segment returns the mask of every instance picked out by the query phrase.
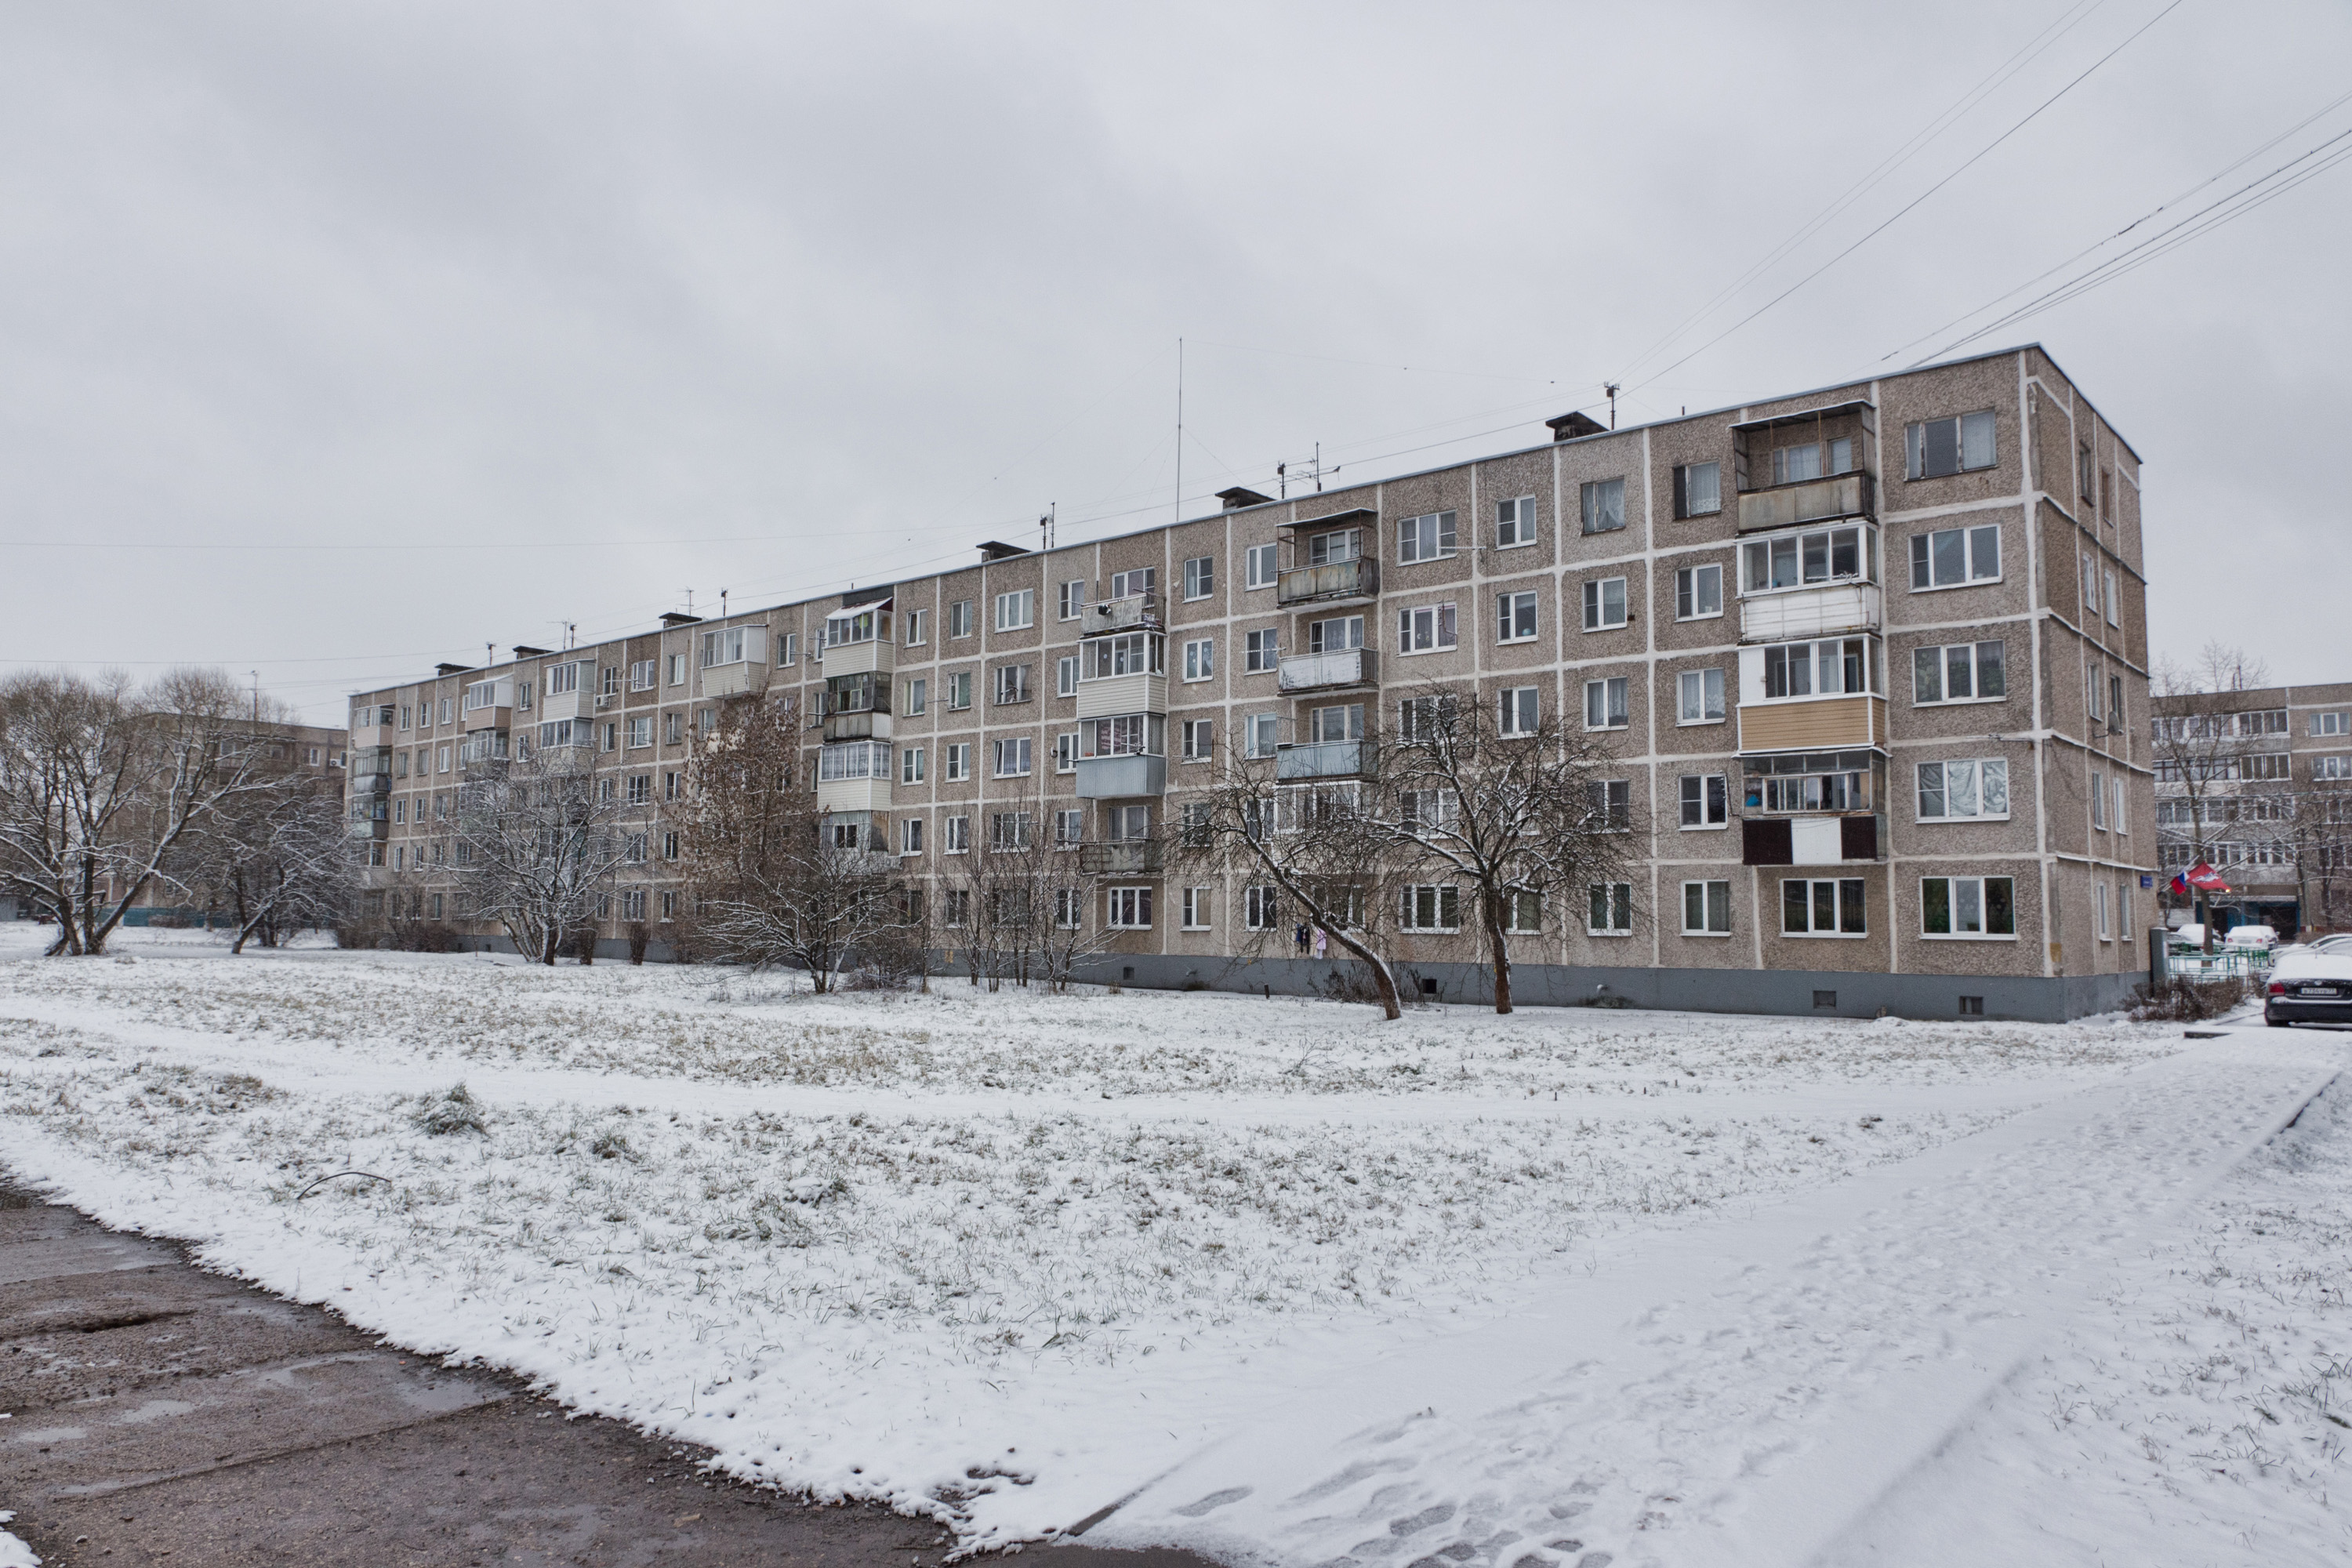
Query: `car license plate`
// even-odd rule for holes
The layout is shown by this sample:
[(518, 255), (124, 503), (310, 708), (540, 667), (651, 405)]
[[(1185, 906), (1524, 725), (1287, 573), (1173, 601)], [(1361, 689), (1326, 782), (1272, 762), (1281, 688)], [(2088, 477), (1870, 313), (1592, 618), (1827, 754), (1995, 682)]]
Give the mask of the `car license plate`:
[(2336, 997), (2338, 994), (2337, 987), (2331, 985), (2305, 984), (2300, 986), (2298, 994), (2305, 997)]

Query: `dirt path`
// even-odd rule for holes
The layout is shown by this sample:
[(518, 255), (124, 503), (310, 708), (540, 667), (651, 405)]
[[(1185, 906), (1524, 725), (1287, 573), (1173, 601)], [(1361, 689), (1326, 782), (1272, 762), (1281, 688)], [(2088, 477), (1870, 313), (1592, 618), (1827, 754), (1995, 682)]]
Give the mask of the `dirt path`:
[[(52, 1568), (135, 1564), (404, 1568), (776, 1564), (936, 1568), (947, 1543), (936, 1527), (872, 1509), (828, 1507), (703, 1476), (699, 1451), (602, 1419), (579, 1418), (493, 1374), (452, 1373), (352, 1329), (326, 1310), (296, 1305), (193, 1268), (175, 1247), (107, 1231), (69, 1209), (39, 1202), (0, 1180), (0, 1503), (18, 1515), (10, 1527)], [(1206, 1568), (1188, 1553), (1111, 1552), (1072, 1546), (1050, 1553), (1057, 1568)]]

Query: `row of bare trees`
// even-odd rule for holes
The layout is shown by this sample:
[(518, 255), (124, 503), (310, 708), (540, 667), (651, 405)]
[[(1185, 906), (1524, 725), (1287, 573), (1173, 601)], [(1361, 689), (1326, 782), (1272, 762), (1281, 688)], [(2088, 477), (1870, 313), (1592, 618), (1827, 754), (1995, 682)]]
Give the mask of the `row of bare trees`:
[(170, 897), (228, 915), (236, 951), (256, 938), (271, 945), (294, 930), (331, 921), (351, 884), (339, 792), (303, 767), (300, 751), (284, 739), (289, 715), (216, 671), (179, 668), (144, 686), (116, 671), (91, 678), (46, 671), (21, 672), (0, 681), (0, 890), (57, 927), (53, 954), (98, 954), (139, 900)]

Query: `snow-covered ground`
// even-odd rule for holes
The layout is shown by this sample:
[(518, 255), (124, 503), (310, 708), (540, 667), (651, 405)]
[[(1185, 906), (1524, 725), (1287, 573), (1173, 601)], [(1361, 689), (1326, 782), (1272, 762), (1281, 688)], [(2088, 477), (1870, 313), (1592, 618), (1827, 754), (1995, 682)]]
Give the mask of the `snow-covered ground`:
[[(2346, 1543), (2324, 1501), (2338, 1448), (2203, 1441), (2187, 1428), (2235, 1409), (2202, 1306), (2218, 1290), (2245, 1317), (2252, 1271), (2296, 1298), (2232, 1352), (2288, 1368), (2325, 1426), (2326, 1379), (2297, 1370), (2336, 1341), (2315, 1244), (2342, 1249), (2352, 1147), (2330, 1100), (2238, 1175), (2227, 1173), (2334, 1070), (2335, 1036), (2189, 1044), (2177, 1027), (1745, 1019), (1632, 1012), (1425, 1010), (1390, 1026), (1361, 1006), (1207, 994), (982, 994), (957, 979), (922, 994), (812, 996), (784, 978), (691, 967), (538, 968), (492, 957), (223, 952), (191, 933), (134, 933), (100, 960), (33, 961), (21, 926), (1, 938), (0, 1157), (107, 1221), (194, 1240), (209, 1260), (421, 1346), (525, 1371), (569, 1401), (708, 1443), (737, 1474), (943, 1512), (974, 1546), (1051, 1534), (1123, 1500), (1088, 1539), (1173, 1542), (1282, 1563), (1562, 1564), (1792, 1561), (1948, 1538), (1937, 1500), (1967, 1492), (1975, 1530), (2032, 1522), (2028, 1494), (1987, 1474), (2087, 1454), (2045, 1496), (2078, 1507), (2086, 1483), (2144, 1538), (2163, 1490), (2189, 1516), (2336, 1552)], [(2188, 1264), (2231, 1203), (2299, 1215), (2294, 1226), (2230, 1220), (2231, 1275)], [(2146, 1394), (2117, 1348), (2168, 1332), (2169, 1405)], [(2229, 1561), (2097, 1553), (2105, 1526), (2037, 1561)], [(2031, 1428), (2043, 1408), (2074, 1413), (2044, 1441)]]

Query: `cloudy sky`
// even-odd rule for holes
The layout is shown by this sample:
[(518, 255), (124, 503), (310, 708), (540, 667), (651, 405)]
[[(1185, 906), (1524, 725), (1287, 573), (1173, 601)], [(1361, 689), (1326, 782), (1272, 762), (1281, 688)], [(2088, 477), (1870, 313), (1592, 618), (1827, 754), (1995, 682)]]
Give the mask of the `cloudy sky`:
[[(2337, 5), (2152, 0), (1980, 5), (1002, 5), (91, 4), (0, 8), (0, 662), (220, 663), (340, 723), (347, 691), (509, 644), (612, 635), (685, 603), (764, 603), (965, 558), (982, 538), (1029, 539), (1050, 504), (1067, 542), (1175, 515), (1177, 340), (1185, 340), (1184, 510), (1316, 454), (1363, 478), (1540, 441), (1540, 422), (1622, 382), (1627, 422), (1897, 368), (2033, 299), (2352, 129), (2352, 16)], [(2285, 680), (2352, 679), (2343, 639), (2347, 487), (2331, 473), (2352, 424), (2351, 171), (2320, 167), (2351, 135), (2210, 216), (2245, 216), (2131, 254), (2142, 265), (1967, 346), (2045, 342), (2147, 459), (2152, 616), (2159, 657), (2216, 638), (2245, 644)]]

